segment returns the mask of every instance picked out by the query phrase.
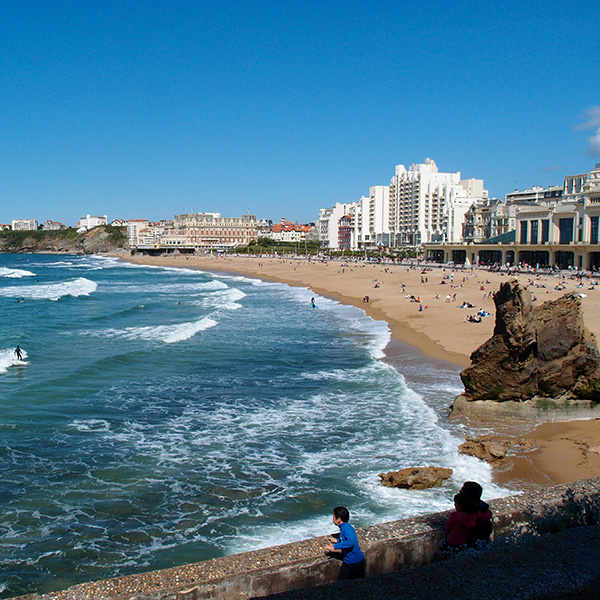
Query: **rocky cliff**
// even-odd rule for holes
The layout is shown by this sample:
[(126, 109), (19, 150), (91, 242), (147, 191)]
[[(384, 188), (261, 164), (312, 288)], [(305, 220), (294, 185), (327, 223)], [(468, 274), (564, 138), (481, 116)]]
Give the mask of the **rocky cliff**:
[(72, 228), (55, 231), (12, 231), (0, 232), (0, 252), (18, 253), (29, 252), (60, 252), (78, 254), (88, 254), (104, 252), (117, 252), (128, 248), (127, 240), (124, 234), (117, 228), (109, 226), (99, 226), (85, 233), (78, 233)]
[(471, 354), (472, 364), (460, 374), (465, 390), (462, 399), (468, 402), (482, 400), (523, 402), (532, 399), (588, 400), (596, 404), (600, 402), (600, 357), (595, 336), (584, 327), (580, 299), (576, 294), (568, 294), (557, 300), (547, 302), (537, 308), (533, 306), (529, 292), (521, 287), (515, 279), (501, 285), (495, 297), (496, 319), (493, 336)]

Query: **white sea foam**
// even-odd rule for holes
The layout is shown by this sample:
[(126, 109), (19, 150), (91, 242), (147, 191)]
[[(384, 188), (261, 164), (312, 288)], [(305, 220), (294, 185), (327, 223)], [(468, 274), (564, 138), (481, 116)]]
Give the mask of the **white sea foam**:
[(195, 321), (166, 325), (129, 327), (122, 329), (106, 329), (95, 331), (84, 331), (79, 334), (98, 337), (111, 337), (129, 340), (139, 340), (163, 342), (169, 344), (183, 341), (192, 337), (200, 332), (215, 326), (219, 323), (210, 317), (205, 317)]
[[(176, 295), (180, 296), (186, 294), (198, 294), (218, 290), (224, 290), (229, 289), (225, 283), (218, 281), (208, 281), (204, 282), (192, 282), (184, 283), (170, 282), (145, 284), (143, 289), (145, 293), (152, 294), (163, 294)], [(141, 288), (137, 285), (126, 284), (118, 284), (113, 287), (113, 292), (125, 293), (138, 292)]]
[(22, 352), (23, 358), (22, 360), (17, 359), (14, 348), (9, 348), (7, 349), (0, 350), (0, 373), (4, 373), (11, 367), (17, 365), (28, 364), (25, 360), (28, 356), (27, 352), (21, 348)]
[(75, 420), (68, 426), (74, 428), (81, 432), (106, 432), (110, 430), (110, 426), (109, 422), (103, 419), (89, 419), (85, 420)]
[(31, 277), (36, 275), (33, 272), (21, 269), (15, 269), (4, 267), (0, 267), (0, 277), (10, 278), (14, 278)]
[(63, 297), (68, 296), (76, 297), (83, 296), (87, 296), (92, 293), (98, 288), (95, 282), (85, 278), (77, 278), (70, 281), (48, 284), (42, 284), (27, 286), (2, 287), (0, 290), (0, 296), (37, 300), (44, 299), (56, 301)]
[(247, 296), (243, 291), (236, 288), (231, 288), (227, 287), (208, 294), (200, 300), (195, 300), (189, 303), (207, 308), (215, 308), (227, 310), (235, 310), (241, 308), (242, 305), (237, 302)]

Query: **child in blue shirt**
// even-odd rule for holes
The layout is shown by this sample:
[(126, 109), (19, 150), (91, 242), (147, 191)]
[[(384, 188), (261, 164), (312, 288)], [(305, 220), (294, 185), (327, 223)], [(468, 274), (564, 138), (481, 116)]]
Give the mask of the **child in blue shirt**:
[(365, 557), (359, 546), (359, 543), (354, 529), (349, 523), (349, 512), (347, 508), (343, 507), (336, 507), (333, 511), (333, 523), (340, 528), (339, 540), (332, 537), (328, 539), (333, 542), (324, 549), (328, 552), (332, 552), (341, 551), (343, 563), (338, 577), (338, 581), (342, 580), (363, 578), (365, 575)]

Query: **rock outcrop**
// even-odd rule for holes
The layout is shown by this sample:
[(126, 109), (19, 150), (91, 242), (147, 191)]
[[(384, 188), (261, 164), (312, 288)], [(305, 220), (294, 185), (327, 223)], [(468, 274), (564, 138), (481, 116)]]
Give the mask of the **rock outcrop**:
[(117, 228), (109, 226), (100, 226), (84, 233), (77, 233), (73, 228), (56, 231), (14, 231), (0, 232), (0, 252), (21, 253), (25, 252), (86, 254), (130, 251), (126, 236)]
[(453, 474), (452, 469), (448, 468), (430, 466), (428, 467), (410, 467), (397, 471), (393, 471), (379, 474), (382, 485), (389, 487), (396, 487), (408, 489), (426, 489), (430, 487), (438, 487)]
[(531, 450), (534, 446), (533, 441), (526, 439), (513, 438), (505, 439), (495, 439), (488, 437), (478, 439), (470, 438), (466, 438), (465, 442), (457, 447), (460, 453), (476, 457), (490, 463), (497, 463), (506, 457), (508, 450), (515, 449), (522, 451), (526, 451)]
[(522, 402), (535, 398), (570, 400), (588, 400), (594, 403), (600, 402), (600, 357), (595, 336), (584, 327), (580, 299), (576, 294), (568, 294), (554, 301), (549, 301), (538, 307), (533, 306), (529, 292), (521, 287), (516, 279), (502, 284), (495, 296), (496, 318), (493, 336), (471, 354), (472, 364), (460, 374), (465, 390), (462, 399), (468, 402), (479, 400), (492, 400), (497, 402), (514, 401)]

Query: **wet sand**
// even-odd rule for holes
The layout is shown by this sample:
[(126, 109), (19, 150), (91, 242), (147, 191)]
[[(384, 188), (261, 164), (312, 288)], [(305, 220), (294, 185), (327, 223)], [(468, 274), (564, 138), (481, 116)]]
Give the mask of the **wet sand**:
[[(362, 308), (372, 318), (387, 322), (395, 339), (409, 344), (430, 358), (447, 361), (463, 367), (468, 366), (470, 353), (491, 336), (494, 325), (494, 316), (483, 318), (480, 324), (465, 322), (465, 317), (482, 309), (493, 314), (495, 309), (491, 295), (508, 276), (481, 270), (412, 269), (407, 266), (389, 266), (349, 262), (233, 256), (187, 256), (153, 257), (127, 257), (130, 262), (141, 264), (193, 268), (214, 271), (225, 271), (308, 288), (316, 293)], [(528, 422), (487, 423), (496, 439), (517, 437), (531, 440), (533, 448), (525, 450), (511, 450), (505, 460), (495, 466), (494, 477), (500, 484), (517, 489), (529, 489), (543, 485), (557, 484), (600, 475), (600, 419), (550, 423)], [(600, 333), (600, 291), (586, 282), (582, 288), (576, 279), (560, 280), (558, 276), (517, 275), (521, 285), (528, 285), (535, 303), (557, 298), (568, 292), (581, 293), (585, 324), (598, 337)], [(474, 308), (460, 308), (464, 301), (472, 304)]]

